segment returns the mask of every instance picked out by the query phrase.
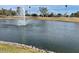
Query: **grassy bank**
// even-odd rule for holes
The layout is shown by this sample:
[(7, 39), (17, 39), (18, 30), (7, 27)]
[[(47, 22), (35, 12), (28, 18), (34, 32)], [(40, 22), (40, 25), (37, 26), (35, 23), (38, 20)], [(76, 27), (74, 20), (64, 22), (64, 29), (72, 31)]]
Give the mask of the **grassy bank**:
[(46, 51), (33, 47), (21, 44), (9, 42), (6, 42), (0, 41), (0, 53), (46, 53)]
[(70, 22), (79, 22), (79, 18), (77, 17), (27, 17), (35, 20), (42, 20), (53, 21), (57, 21)]
[(0, 19), (6, 20), (7, 19), (12, 19), (10, 20), (14, 19), (18, 19), (16, 20), (23, 19), (24, 19), (24, 16), (0, 16)]

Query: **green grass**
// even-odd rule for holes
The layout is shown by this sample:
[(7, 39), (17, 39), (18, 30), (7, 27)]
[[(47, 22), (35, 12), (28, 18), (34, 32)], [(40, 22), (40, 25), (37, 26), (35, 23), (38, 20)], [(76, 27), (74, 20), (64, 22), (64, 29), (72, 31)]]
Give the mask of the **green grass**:
[(0, 53), (43, 53), (43, 51), (34, 49), (32, 48), (25, 47), (27, 48), (25, 48), (21, 46), (19, 46), (21, 47), (12, 45), (4, 44), (0, 44)]

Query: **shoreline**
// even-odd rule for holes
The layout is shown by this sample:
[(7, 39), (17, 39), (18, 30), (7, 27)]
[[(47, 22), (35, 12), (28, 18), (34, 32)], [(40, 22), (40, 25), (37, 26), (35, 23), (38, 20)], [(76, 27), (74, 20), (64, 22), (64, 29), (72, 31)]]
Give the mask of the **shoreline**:
[(66, 22), (75, 23), (79, 23), (79, 18), (77, 17), (28, 17), (34, 20), (44, 20), (49, 21), (53, 21)]
[[(25, 16), (25, 18), (26, 19), (39, 20), (52, 21), (56, 21), (65, 22), (78, 23), (79, 23), (79, 18), (77, 17), (40, 17), (36, 16), (38, 17), (29, 16)], [(0, 21), (1, 19), (6, 20), (7, 19), (12, 20), (16, 20), (23, 19), (24, 17), (24, 16), (2, 16), (4, 17), (0, 17)]]
[[(43, 50), (45, 49), (40, 49), (33, 46), (26, 45), (24, 44), (16, 43), (12, 42), (0, 41), (0, 45), (1, 44), (12, 46), (23, 48), (27, 48), (32, 49), (36, 51), (40, 51), (37, 53), (54, 53), (54, 52)], [(1, 48), (1, 47), (0, 46), (0, 48)], [(26, 51), (26, 53), (27, 53), (27, 52)]]

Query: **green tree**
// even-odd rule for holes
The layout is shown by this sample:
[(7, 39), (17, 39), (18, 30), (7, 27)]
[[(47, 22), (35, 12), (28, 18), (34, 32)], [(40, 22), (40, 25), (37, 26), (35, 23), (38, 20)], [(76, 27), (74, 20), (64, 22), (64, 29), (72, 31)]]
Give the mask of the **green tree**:
[(2, 15), (2, 10), (0, 10), (0, 15)]
[(57, 17), (61, 17), (62, 15), (63, 14), (59, 13), (58, 12)]
[(12, 11), (11, 14), (13, 16), (17, 15), (16, 14), (16, 11)]
[(75, 14), (76, 17), (79, 17), (79, 12), (78, 10)]
[(12, 8), (10, 8), (9, 13), (10, 16), (12, 16)]
[(39, 7), (40, 14), (43, 16), (48, 16), (48, 9), (45, 7)]
[(0, 15), (11, 16), (12, 16), (16, 15), (16, 11), (12, 10), (12, 8), (8, 9), (10, 10), (4, 9), (2, 8), (0, 11)]
[(19, 14), (20, 16), (21, 10), (21, 8), (19, 7), (17, 7), (16, 11), (18, 16)]
[(53, 17), (54, 16), (53, 12), (49, 14), (48, 17)]
[(26, 9), (25, 14), (25, 16), (30, 16), (30, 15)]
[(71, 12), (70, 17), (74, 17), (75, 16), (73, 12), (72, 14)]
[(78, 11), (74, 13), (70, 13), (72, 14), (69, 16), (74, 17), (79, 17), (79, 11)]
[(6, 9), (3, 9), (2, 7), (2, 15), (5, 15), (6, 13)]

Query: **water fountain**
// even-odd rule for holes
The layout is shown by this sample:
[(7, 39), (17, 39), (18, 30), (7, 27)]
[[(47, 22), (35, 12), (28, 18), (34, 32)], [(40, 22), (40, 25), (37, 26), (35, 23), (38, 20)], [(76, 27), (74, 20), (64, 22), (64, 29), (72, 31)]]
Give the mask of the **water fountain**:
[(16, 18), (12, 19), (10, 19), (2, 20), (0, 23), (0, 27), (5, 26), (24, 26), (28, 25), (31, 21), (31, 20), (26, 19), (25, 14), (25, 10), (24, 6), (20, 7), (17, 7), (16, 12)]
[(17, 12), (16, 10), (17, 16), (22, 17), (18, 20), (17, 21), (17, 25), (20, 26), (26, 25), (28, 22), (26, 22), (25, 17), (25, 11), (24, 7), (20, 8), (22, 7), (17, 7)]

